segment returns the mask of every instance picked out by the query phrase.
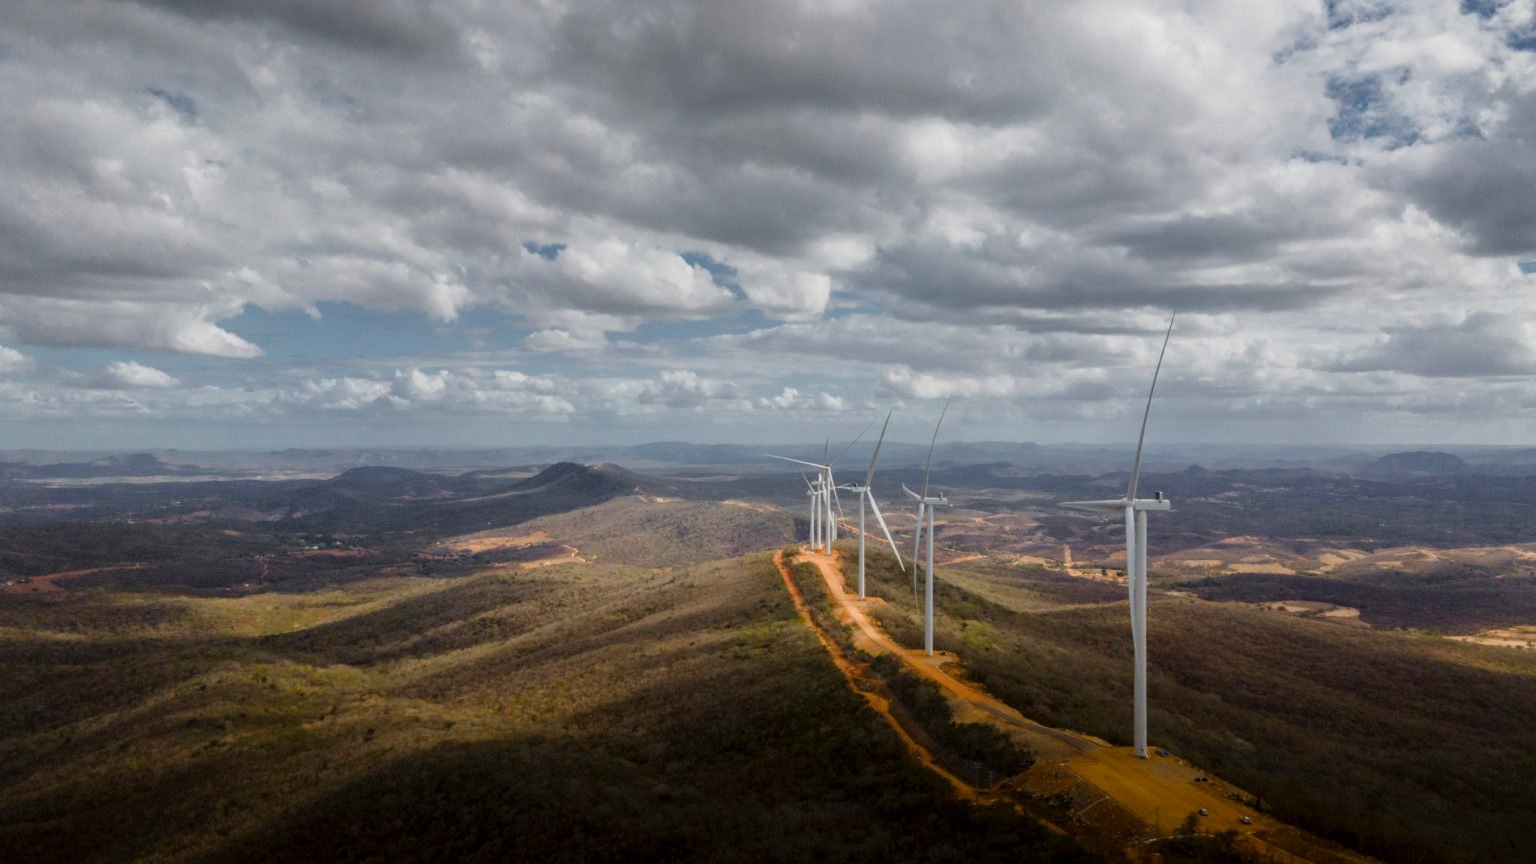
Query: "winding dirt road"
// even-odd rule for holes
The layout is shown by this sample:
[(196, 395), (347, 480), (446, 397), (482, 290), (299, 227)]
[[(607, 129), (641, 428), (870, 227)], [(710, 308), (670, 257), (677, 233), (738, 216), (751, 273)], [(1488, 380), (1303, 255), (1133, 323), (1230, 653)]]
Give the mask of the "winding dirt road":
[(891, 727), (920, 762), (947, 781), (964, 800), (978, 801), (983, 797), (977, 789), (938, 764), (932, 753), (914, 739), (900, 724), (891, 711), (889, 700), (864, 686), (859, 669), (825, 633), (817, 626), (803, 595), (793, 577), (781, 549), (774, 559), (796, 608), (805, 623), (832, 657), (834, 664), (844, 676), (851, 689), (863, 696), (872, 709)]
[[(1021, 733), (1045, 762), (1053, 763), (1050, 776), (1069, 776), (1100, 791), (1106, 800), (1111, 800), (1146, 827), (1145, 837), (1170, 831), (1188, 815), (1204, 809), (1210, 814), (1199, 819), (1202, 831), (1238, 830), (1241, 842), (1263, 856), (1275, 852), (1280, 860), (1325, 864), (1368, 864), (1375, 861), (1274, 820), (1241, 802), (1253, 797), (1175, 757), (1137, 758), (1129, 747), (1114, 747), (1099, 738), (1038, 724), (973, 684), (952, 676), (945, 667), (958, 665), (957, 658), (940, 652), (933, 657), (897, 644), (865, 612), (870, 604), (885, 602), (874, 598), (862, 601), (847, 590), (835, 556), (805, 552), (799, 557), (817, 567), (835, 604), (838, 619), (852, 628), (855, 646), (871, 654), (889, 654), (902, 660), (910, 670), (934, 682), (957, 701), (956, 721), (986, 722)], [(788, 574), (786, 561), (780, 566), (799, 606), (805, 605)], [(816, 629), (807, 611), (803, 611), (809, 625)], [(1245, 825), (1239, 819), (1245, 816), (1253, 821)]]

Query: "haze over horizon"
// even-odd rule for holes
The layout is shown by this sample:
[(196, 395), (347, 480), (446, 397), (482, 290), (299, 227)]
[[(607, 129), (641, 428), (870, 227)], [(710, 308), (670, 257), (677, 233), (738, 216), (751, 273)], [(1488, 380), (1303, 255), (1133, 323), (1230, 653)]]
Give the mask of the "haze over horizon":
[(613, 445), (665, 440), (778, 443), (849, 437), (893, 407), (892, 438), (923, 442), (944, 398), (955, 397), (946, 439), (1124, 444), (1132, 440), (1169, 310), (1180, 312), (1152, 417), (1154, 441), (1343, 445), (1526, 445), (1536, 436), (1536, 0), (1374, 2), (975, 4), (943, 11), (905, 2), (588, 2), (526, 4), (133, 0), (63, 4), (15, 0), (0, 36), (0, 176), (9, 192), (0, 201), (0, 448), (81, 449)]

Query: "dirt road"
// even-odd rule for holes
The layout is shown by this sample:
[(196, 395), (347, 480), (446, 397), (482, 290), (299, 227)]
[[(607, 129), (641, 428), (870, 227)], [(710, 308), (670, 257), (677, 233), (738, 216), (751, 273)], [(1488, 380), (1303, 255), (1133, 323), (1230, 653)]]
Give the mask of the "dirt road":
[[(1241, 803), (1253, 797), (1175, 757), (1137, 758), (1129, 747), (1114, 747), (1098, 738), (1036, 723), (975, 685), (952, 676), (945, 667), (959, 664), (955, 657), (940, 654), (933, 657), (895, 643), (865, 612), (870, 603), (881, 600), (860, 600), (846, 589), (835, 556), (802, 552), (801, 558), (816, 565), (837, 605), (837, 618), (853, 628), (855, 645), (870, 654), (890, 654), (902, 660), (912, 671), (934, 682), (959, 703), (955, 719), (964, 722), (987, 722), (1022, 733), (1043, 760), (1054, 762), (1057, 769), (1097, 789), (1146, 826), (1145, 837), (1170, 833), (1185, 817), (1205, 809), (1210, 815), (1198, 818), (1202, 832), (1238, 831), (1241, 842), (1260, 854), (1281, 853), (1282, 860), (1326, 864), (1364, 864), (1375, 861), (1281, 823)], [(1244, 825), (1239, 819), (1246, 815), (1253, 823)]]
[(859, 670), (843, 653), (839, 646), (828, 638), (815, 623), (802, 593), (792, 578), (787, 561), (781, 551), (775, 554), (775, 562), (797, 610), (804, 621), (831, 656), (836, 666), (843, 674), (851, 689), (863, 696), (872, 709), (892, 728), (921, 763), (947, 781), (964, 800), (979, 801), (981, 797), (977, 789), (938, 764), (932, 753), (916, 741), (900, 724), (891, 712), (889, 701), (861, 684)]
[(142, 563), (133, 563), (56, 572), (31, 578), (26, 582), (14, 582), (7, 586), (0, 586), (0, 591), (11, 593), (45, 593), (60, 592), (68, 590), (66, 586), (58, 584), (58, 580), (74, 578), (93, 574), (118, 571), (144, 569), (150, 565)]

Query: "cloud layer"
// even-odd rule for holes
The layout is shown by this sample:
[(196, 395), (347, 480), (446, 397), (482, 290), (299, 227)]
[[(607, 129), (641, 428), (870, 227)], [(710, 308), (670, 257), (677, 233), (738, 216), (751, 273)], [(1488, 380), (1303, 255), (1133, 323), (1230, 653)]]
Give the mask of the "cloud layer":
[[(1476, 441), (1536, 433), (1531, 339), (1536, 318), (1536, 0), (1459, 4), (1428, 0), (1232, 3), (1108, 0), (1066, 4), (973, 3), (944, 10), (906, 1), (563, 3), (237, 2), (17, 0), (0, 40), (0, 167), (8, 194), (0, 198), (0, 412), (17, 419), (133, 415), (180, 423), (260, 419), (274, 439), (315, 418), (388, 417), (428, 439), (445, 414), (498, 438), (497, 417), (518, 416), (537, 428), (691, 438), (767, 433), (764, 416), (805, 424), (895, 401), (916, 411), (950, 395), (975, 400), (966, 437), (1125, 438), (1168, 309), (1182, 314), (1168, 369), (1171, 435), (1343, 439), (1377, 434)], [(341, 310), (358, 310), (374, 332), (339, 351), (321, 342), (296, 349), (248, 324), (253, 314), (310, 316), (326, 334)]]

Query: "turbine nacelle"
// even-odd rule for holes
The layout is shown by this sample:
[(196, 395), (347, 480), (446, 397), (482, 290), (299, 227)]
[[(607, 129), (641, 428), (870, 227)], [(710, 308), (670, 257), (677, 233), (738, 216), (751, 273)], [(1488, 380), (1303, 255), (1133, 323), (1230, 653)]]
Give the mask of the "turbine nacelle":
[(936, 504), (949, 505), (947, 497), (941, 495), (937, 496), (924, 496), (901, 484), (903, 491), (914, 500), (922, 504)]

